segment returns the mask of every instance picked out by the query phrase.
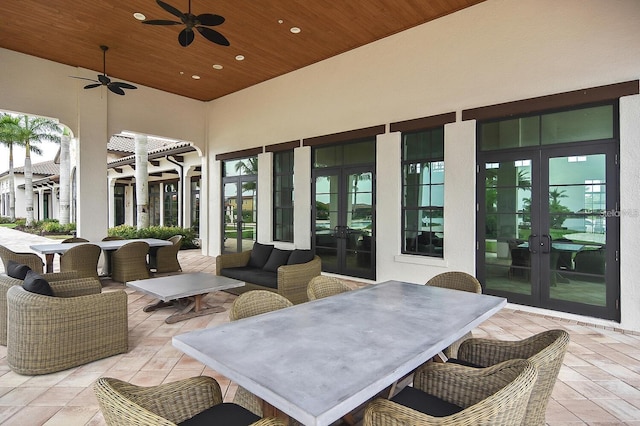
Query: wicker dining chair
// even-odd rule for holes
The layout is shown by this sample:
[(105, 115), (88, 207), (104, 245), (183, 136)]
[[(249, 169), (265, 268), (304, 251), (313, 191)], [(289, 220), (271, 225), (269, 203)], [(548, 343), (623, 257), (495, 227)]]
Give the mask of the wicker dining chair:
[[(482, 288), (480, 282), (473, 276), (467, 273), (460, 271), (449, 271), (437, 275), (428, 280), (426, 285), (443, 288), (463, 291), (480, 294), (482, 293)], [(455, 342), (450, 346), (446, 348), (443, 352), (446, 357), (455, 357), (459, 346), (465, 340), (472, 337), (472, 333), (468, 332), (467, 334)]]
[(310, 280), (307, 289), (307, 296), (310, 301), (323, 298), (350, 291), (353, 290), (338, 278), (320, 275), (315, 277)]
[(520, 358), (530, 360), (538, 371), (538, 377), (528, 404), (523, 426), (544, 425), (547, 405), (560, 370), (571, 337), (565, 330), (553, 329), (542, 332), (522, 340), (514, 341), (502, 341), (480, 338), (469, 339), (462, 343), (458, 351), (457, 358), (449, 362), (485, 367), (497, 364), (506, 360)]
[[(57, 273), (50, 273), (41, 275), (49, 284), (53, 292), (56, 297), (70, 297), (101, 293), (102, 287), (99, 280), (91, 278), (79, 278), (78, 273), (74, 272)], [(7, 341), (7, 292), (11, 286), (23, 286), (23, 281), (0, 273), (0, 345), (6, 345)]]
[(7, 271), (8, 267), (8, 262), (12, 260), (18, 263), (27, 265), (32, 270), (37, 273), (42, 273), (44, 263), (41, 257), (35, 253), (27, 252), (15, 252), (11, 250), (4, 246), (0, 245), (0, 257), (2, 261), (4, 266), (4, 270)]
[(30, 292), (19, 286), (12, 286), (7, 293), (7, 364), (14, 372), (24, 375), (40, 375), (64, 370), (128, 351), (128, 326), (127, 293), (121, 290), (71, 297), (52, 297)]
[(197, 376), (169, 383), (147, 387), (139, 386), (114, 378), (102, 377), (95, 382), (93, 388), (106, 424), (110, 426), (130, 425), (165, 426), (180, 424), (218, 424), (230, 426), (250, 425), (255, 426), (286, 426), (285, 420), (260, 417), (235, 404), (224, 403), (220, 386), (215, 379), (205, 376)]
[(134, 241), (126, 244), (114, 251), (111, 257), (111, 278), (115, 281), (126, 283), (127, 282), (142, 279), (148, 279), (150, 275), (147, 262), (147, 254), (149, 250), (149, 244), (143, 241)]
[(149, 252), (149, 267), (159, 273), (182, 271), (182, 269), (177, 257), (179, 251), (181, 247), (183, 236), (181, 235), (175, 235), (167, 240), (172, 242), (171, 246), (150, 247)]
[[(235, 321), (273, 311), (293, 306), (292, 302), (277, 293), (266, 290), (252, 290), (238, 296), (234, 301), (229, 311), (229, 317), (231, 321)], [(258, 416), (262, 416), (262, 407), (261, 400), (251, 393), (239, 385), (234, 396), (234, 402), (246, 408)]]
[(70, 237), (61, 241), (61, 243), (78, 243), (89, 242), (89, 240), (83, 238), (77, 237)]
[(99, 279), (97, 270), (99, 258), (102, 251), (98, 245), (88, 243), (78, 245), (71, 248), (64, 253), (60, 255), (60, 271), (63, 272), (77, 271), (80, 277), (93, 277)]
[(276, 293), (265, 290), (252, 290), (238, 296), (233, 302), (229, 312), (229, 317), (231, 321), (242, 319), (280, 309), (293, 306), (293, 303), (284, 297)]
[(430, 363), (416, 373), (413, 387), (407, 387), (390, 400), (379, 398), (368, 404), (365, 410), (363, 425), (368, 426), (465, 425), (510, 426), (521, 424), (525, 411), (537, 374), (536, 368), (528, 360), (512, 360), (484, 369), (478, 369), (447, 363)]

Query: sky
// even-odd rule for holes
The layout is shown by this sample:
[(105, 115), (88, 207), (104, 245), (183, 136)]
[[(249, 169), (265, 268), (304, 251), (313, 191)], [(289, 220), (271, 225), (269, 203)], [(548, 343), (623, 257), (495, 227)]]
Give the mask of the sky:
[[(37, 145), (43, 152), (42, 156), (31, 153), (31, 158), (32, 164), (49, 160), (53, 160), (58, 151), (59, 145), (51, 142), (43, 142)], [(9, 169), (9, 149), (3, 145), (0, 148), (0, 174), (3, 173)], [(13, 153), (14, 159), (14, 167), (20, 167), (24, 165), (25, 152), (23, 147), (14, 147)]]

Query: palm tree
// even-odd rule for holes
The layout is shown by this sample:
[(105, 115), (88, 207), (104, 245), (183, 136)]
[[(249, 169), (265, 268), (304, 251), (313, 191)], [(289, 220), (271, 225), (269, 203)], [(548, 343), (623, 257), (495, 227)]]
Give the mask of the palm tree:
[(52, 120), (45, 118), (31, 118), (24, 114), (20, 120), (20, 128), (18, 134), (19, 141), (25, 145), (25, 163), (24, 167), (25, 177), (25, 193), (26, 215), (26, 226), (32, 226), (34, 221), (33, 206), (33, 187), (32, 182), (33, 176), (30, 152), (38, 152), (32, 148), (32, 144), (44, 141), (54, 142), (59, 144), (61, 140), (60, 134), (61, 132), (59, 125)]
[(9, 150), (9, 206), (10, 218), (12, 222), (15, 221), (15, 186), (13, 160), (13, 146), (19, 144), (18, 138), (19, 124), (19, 118), (7, 114), (3, 114), (0, 119), (0, 143), (6, 146)]

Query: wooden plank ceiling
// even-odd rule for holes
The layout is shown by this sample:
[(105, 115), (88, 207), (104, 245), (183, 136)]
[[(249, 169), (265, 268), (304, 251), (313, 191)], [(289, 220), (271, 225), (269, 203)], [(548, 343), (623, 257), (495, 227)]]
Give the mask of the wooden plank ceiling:
[[(474, 0), (193, 0), (190, 7), (193, 14), (213, 13), (223, 16), (226, 22), (212, 28), (224, 35), (230, 42), (230, 47), (214, 44), (197, 33), (191, 46), (183, 47), (178, 44), (178, 34), (184, 25), (166, 26), (144, 25), (132, 15), (137, 12), (144, 14), (147, 20), (178, 20), (152, 0), (15, 0), (3, 2), (0, 17), (0, 47), (65, 64), (102, 72), (103, 64), (101, 44), (109, 47), (106, 57), (106, 74), (115, 80), (123, 80), (203, 101), (212, 100), (380, 39), (484, 1)], [(189, 9), (189, 0), (164, 0), (183, 13)], [(297, 26), (301, 31), (296, 35), (289, 30)], [(236, 60), (238, 54), (246, 58), (241, 61)], [(214, 69), (212, 65), (221, 65), (223, 69)], [(201, 76), (198, 81), (192, 75)]]

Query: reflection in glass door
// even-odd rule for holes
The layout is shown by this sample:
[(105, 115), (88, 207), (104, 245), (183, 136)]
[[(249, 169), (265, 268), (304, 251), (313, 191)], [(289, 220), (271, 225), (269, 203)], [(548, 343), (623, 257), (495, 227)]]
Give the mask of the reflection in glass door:
[(257, 238), (257, 174), (258, 168), (257, 157), (250, 157), (245, 159), (227, 161), (223, 162), (223, 173), (222, 192), (223, 196), (222, 205), (222, 226), (223, 232), (222, 253), (233, 253), (250, 250)]
[(616, 156), (594, 146), (581, 149), (549, 148), (541, 151), (523, 150), (514, 154), (493, 155), (494, 160), (484, 162), (484, 233), (482, 241), (484, 261), (477, 269), (484, 281), (488, 293), (507, 295), (511, 301), (576, 313), (614, 319), (617, 315), (618, 282), (616, 261), (617, 233), (617, 221), (605, 213), (615, 208), (616, 183), (613, 160)]
[(374, 251), (372, 246), (374, 239), (373, 196), (374, 192), (373, 172), (365, 168), (345, 168), (320, 169), (316, 171), (314, 181), (315, 205), (314, 229), (316, 254), (321, 257), (324, 271), (364, 278), (375, 279)]

